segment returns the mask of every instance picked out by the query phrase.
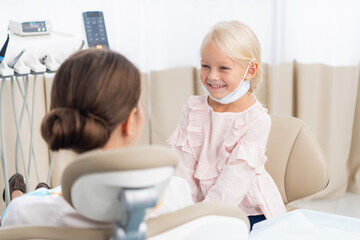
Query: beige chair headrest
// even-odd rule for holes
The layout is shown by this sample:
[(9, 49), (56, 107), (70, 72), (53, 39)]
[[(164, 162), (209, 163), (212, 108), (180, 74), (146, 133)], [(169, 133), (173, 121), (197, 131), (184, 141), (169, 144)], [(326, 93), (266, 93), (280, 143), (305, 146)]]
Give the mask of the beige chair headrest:
[(171, 166), (176, 167), (178, 160), (178, 155), (168, 147), (152, 145), (154, 146), (143, 146), (129, 147), (120, 149), (104, 150), (95, 150), (79, 155), (64, 171), (62, 179), (62, 186), (63, 196), (72, 206), (71, 191), (71, 187), (76, 180), (82, 176), (94, 173), (103, 173), (121, 171), (138, 170)]

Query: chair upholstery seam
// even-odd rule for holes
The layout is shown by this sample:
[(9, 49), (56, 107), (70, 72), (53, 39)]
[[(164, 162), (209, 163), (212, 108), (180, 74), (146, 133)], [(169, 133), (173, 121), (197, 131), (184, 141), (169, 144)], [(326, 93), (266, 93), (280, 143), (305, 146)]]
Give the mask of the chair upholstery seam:
[[(293, 142), (293, 144), (289, 153), (288, 160), (286, 164), (285, 171), (285, 173), (289, 172), (286, 170), (288, 170), (290, 155), (291, 157), (294, 147), (294, 146), (297, 141), (299, 135), (303, 127), (303, 125), (301, 125), (301, 127), (299, 129)], [(284, 181), (284, 186), (285, 190), (286, 200), (289, 202), (288, 194), (286, 190), (287, 174), (285, 174)]]

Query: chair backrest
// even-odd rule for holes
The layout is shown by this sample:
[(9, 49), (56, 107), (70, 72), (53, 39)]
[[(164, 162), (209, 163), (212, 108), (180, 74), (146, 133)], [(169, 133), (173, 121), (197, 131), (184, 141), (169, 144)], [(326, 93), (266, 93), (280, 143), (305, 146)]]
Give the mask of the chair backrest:
[(155, 187), (159, 199), (160, 199), (167, 183), (172, 175), (178, 160), (177, 154), (172, 150), (165, 146), (139, 146), (121, 149), (105, 150), (94, 150), (81, 155), (66, 168), (63, 175), (62, 180), (63, 197), (79, 212), (86, 217), (95, 220), (100, 221), (115, 222), (120, 221), (124, 210), (121, 206), (121, 201), (119, 201), (119, 193), (124, 189), (130, 189), (139, 190), (151, 187)]
[(299, 119), (290, 116), (276, 115), (271, 115), (272, 125), (267, 146), (267, 153), (268, 160), (266, 164), (266, 169), (274, 180), (278, 187), (285, 205), (286, 204), (295, 200), (309, 196), (322, 190), (327, 186), (329, 179), (327, 164), (325, 157), (321, 149), (319, 144), (305, 123)]

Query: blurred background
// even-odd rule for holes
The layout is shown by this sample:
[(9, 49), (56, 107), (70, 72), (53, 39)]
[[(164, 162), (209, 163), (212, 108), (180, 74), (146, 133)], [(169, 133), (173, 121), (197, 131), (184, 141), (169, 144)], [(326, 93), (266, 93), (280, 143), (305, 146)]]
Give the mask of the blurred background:
[(360, 6), (357, 0), (185, 0), (181, 1), (169, 0), (105, 0), (101, 1), (93, 0), (35, 0), (31, 1), (21, 0), (1, 0), (0, 31), (6, 31), (10, 19), (19, 20), (45, 19), (51, 21), (54, 31), (72, 34), (84, 37), (84, 31), (81, 13), (85, 11), (102, 11), (104, 15), (110, 47), (121, 52), (137, 64), (142, 71), (167, 69), (172, 67), (193, 65), (198, 67), (199, 57), (199, 46), (203, 37), (211, 27), (219, 21), (228, 20), (239, 20), (249, 25), (256, 33), (262, 46), (263, 58), (264, 62), (274, 64), (296, 60), (302, 63), (320, 63), (335, 66), (351, 66), (359, 63), (360, 43), (360, 17), (358, 13)]

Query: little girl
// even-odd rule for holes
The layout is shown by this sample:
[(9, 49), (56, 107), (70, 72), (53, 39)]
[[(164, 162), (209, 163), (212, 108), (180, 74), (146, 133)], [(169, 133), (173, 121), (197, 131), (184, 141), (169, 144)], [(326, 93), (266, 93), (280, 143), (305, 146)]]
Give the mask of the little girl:
[(271, 120), (265, 108), (255, 99), (255, 90), (260, 83), (262, 78), (260, 45), (257, 38), (251, 29), (242, 23), (233, 21), (234, 22), (222, 22), (214, 26), (204, 39), (201, 48), (201, 71), (200, 76), (203, 87), (208, 96), (192, 96), (184, 106), (178, 127), (167, 142), (177, 149), (180, 155), (180, 162), (176, 171), (175, 175), (186, 179), (190, 186), (192, 197), (195, 202), (208, 201), (224, 201), (238, 206), (249, 216), (251, 227), (256, 222), (285, 213), (285, 208), (279, 191), (273, 180), (264, 167), (267, 158), (265, 154), (268, 137), (271, 125)]

